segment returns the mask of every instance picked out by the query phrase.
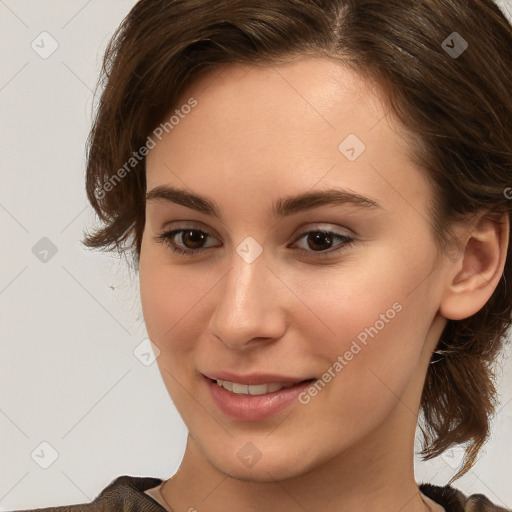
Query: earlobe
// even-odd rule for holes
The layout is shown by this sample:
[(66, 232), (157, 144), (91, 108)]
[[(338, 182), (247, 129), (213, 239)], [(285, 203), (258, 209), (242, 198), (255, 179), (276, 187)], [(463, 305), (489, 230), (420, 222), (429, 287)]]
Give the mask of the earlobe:
[(501, 278), (505, 264), (509, 240), (510, 220), (507, 214), (492, 217), (482, 214), (473, 225), (469, 236), (466, 231), (465, 238), (460, 241), (465, 242), (462, 259), (452, 264), (452, 271), (448, 273), (445, 291), (440, 306), (440, 314), (447, 319), (458, 320), (468, 318), (480, 310), (490, 298), (497, 286)]

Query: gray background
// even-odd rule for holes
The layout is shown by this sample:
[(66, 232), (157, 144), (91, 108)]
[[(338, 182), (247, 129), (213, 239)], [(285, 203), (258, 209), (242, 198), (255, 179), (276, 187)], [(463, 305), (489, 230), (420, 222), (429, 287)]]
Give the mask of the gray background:
[[(168, 395), (156, 366), (139, 354), (144, 353), (146, 334), (139, 305), (137, 276), (128, 272), (123, 262), (111, 256), (86, 251), (79, 243), (83, 228), (96, 223), (84, 192), (84, 144), (90, 127), (92, 102), (102, 54), (110, 36), (136, 1), (130, 0), (0, 0), (1, 75), (0, 82), (2, 188), (0, 192), (0, 220), (2, 243), (0, 286), (1, 349), (0, 356), (0, 511), (89, 502), (116, 477), (123, 474), (167, 478), (175, 472), (183, 455), (186, 430)], [(512, 350), (498, 363), (500, 404), (490, 438), (475, 469), (454, 484), (466, 493), (481, 492), (500, 505), (512, 506)], [(428, 463), (416, 461), (416, 479), (444, 485), (453, 474), (461, 452), (456, 450)], [(52, 39), (39, 35), (46, 30), (59, 46), (47, 59), (39, 55), (51, 49)], [(511, 15), (512, 1), (500, 3)], [(30, 44), (39, 44), (38, 54)]]

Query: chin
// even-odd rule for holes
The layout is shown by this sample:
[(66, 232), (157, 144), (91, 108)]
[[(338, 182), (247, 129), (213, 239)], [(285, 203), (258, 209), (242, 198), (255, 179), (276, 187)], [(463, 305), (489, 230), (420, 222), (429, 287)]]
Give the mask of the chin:
[[(263, 448), (260, 452), (251, 442), (242, 444), (242, 449), (227, 448), (220, 457), (219, 447), (211, 447), (206, 456), (210, 464), (219, 471), (237, 480), (250, 482), (269, 483), (291, 479), (302, 475), (315, 467), (315, 462), (310, 451), (302, 453), (291, 447), (289, 451), (278, 447), (273, 450), (269, 448)], [(235, 457), (227, 457), (223, 455), (230, 452), (232, 449)]]
[[(306, 471), (300, 467), (294, 466), (292, 461), (288, 464), (286, 460), (282, 460), (279, 464), (271, 464), (260, 462), (255, 466), (251, 468), (240, 468), (238, 464), (236, 467), (228, 463), (217, 467), (218, 470), (234, 479), (247, 482), (268, 483), (274, 483), (277, 481), (283, 481), (297, 477), (301, 475)], [(283, 466), (283, 461), (285, 466)]]

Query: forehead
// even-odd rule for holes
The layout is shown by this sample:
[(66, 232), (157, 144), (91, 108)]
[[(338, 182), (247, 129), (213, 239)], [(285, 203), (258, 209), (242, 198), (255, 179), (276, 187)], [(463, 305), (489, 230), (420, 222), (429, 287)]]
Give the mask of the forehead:
[[(277, 65), (257, 65), (225, 64), (196, 80), (179, 98), (173, 110), (179, 110), (192, 96), (198, 104), (186, 118), (193, 118), (202, 125), (206, 123), (216, 131), (209, 135), (216, 138), (229, 138), (234, 144), (253, 136), (253, 145), (286, 142), (293, 133), (295, 142), (302, 136), (314, 143), (317, 134), (327, 133), (340, 136), (349, 129), (362, 136), (379, 122), (388, 110), (380, 90), (375, 83), (364, 79), (358, 74), (334, 59), (306, 57), (297, 57), (292, 61)], [(178, 132), (189, 138), (190, 131), (201, 132), (194, 121), (183, 122), (181, 118), (179, 125), (189, 124), (189, 131), (175, 125), (172, 129), (174, 140), (182, 139)]]
[(426, 184), (421, 174), (413, 172), (408, 153), (411, 148), (406, 134), (393, 118), (378, 86), (333, 59), (304, 57), (284, 64), (269, 66), (230, 65), (213, 70), (196, 81), (182, 95), (174, 108), (174, 113), (193, 99), (197, 104), (191, 109), (183, 109), (177, 124), (163, 134), (147, 157), (147, 190), (162, 184), (185, 186), (208, 196), (208, 190), (231, 189), (254, 194), (275, 195), (276, 190), (301, 191), (319, 184), (327, 186), (340, 186), (378, 196), (383, 194), (418, 193)]

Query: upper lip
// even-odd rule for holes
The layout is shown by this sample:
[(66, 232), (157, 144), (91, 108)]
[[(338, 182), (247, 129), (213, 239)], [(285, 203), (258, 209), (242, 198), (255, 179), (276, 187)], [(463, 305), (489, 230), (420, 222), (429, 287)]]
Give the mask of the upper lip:
[(255, 373), (240, 375), (228, 372), (213, 372), (207, 374), (203, 373), (204, 376), (213, 380), (220, 380), (248, 385), (253, 385), (273, 383), (298, 383), (305, 380), (309, 380), (312, 378), (307, 378), (293, 377), (276, 374), (260, 373)]

